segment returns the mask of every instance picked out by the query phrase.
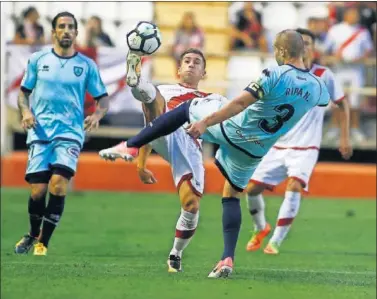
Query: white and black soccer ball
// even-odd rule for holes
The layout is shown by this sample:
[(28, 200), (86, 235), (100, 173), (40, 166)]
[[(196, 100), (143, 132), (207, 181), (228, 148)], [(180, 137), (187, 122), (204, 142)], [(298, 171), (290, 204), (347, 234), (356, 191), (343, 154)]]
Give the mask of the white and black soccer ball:
[(161, 44), (161, 36), (159, 28), (154, 24), (144, 21), (140, 21), (134, 29), (127, 33), (127, 43), (130, 50), (137, 53), (137, 54), (142, 56), (145, 55), (150, 55), (157, 51)]

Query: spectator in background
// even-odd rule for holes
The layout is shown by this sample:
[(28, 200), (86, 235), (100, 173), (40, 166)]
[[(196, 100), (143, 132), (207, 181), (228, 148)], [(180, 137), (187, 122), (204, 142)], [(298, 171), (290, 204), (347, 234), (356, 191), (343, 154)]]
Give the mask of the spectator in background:
[(231, 48), (236, 50), (251, 49), (260, 50), (264, 52), (268, 52), (268, 47), (266, 37), (265, 39), (263, 28), (261, 24), (261, 17), (260, 13), (255, 10), (251, 2), (245, 2), (243, 9), (238, 12), (236, 18), (235, 22), (232, 26), (231, 35), (232, 33), (232, 44)]
[(359, 6), (360, 20), (360, 24), (368, 29), (371, 36), (373, 36), (374, 32), (373, 31), (373, 26), (376, 22), (376, 2), (358, 2), (357, 5)]
[(316, 61), (320, 59), (320, 53), (323, 52), (324, 47), (330, 23), (329, 22), (329, 11), (326, 7), (320, 6), (322, 7), (315, 7), (309, 12), (309, 16), (307, 26), (310, 31), (315, 35), (316, 39), (315, 47), (314, 60)]
[(87, 48), (94, 48), (99, 46), (114, 47), (114, 45), (108, 34), (103, 31), (101, 18), (97, 16), (91, 16), (93, 17), (89, 18), (86, 24), (86, 35), (85, 42), (83, 46)]
[(329, 5), (329, 19), (330, 25), (333, 25), (337, 23), (342, 22), (343, 18), (344, 11), (346, 7), (346, 3), (342, 2), (330, 2)]
[[(343, 85), (347, 85), (351, 88), (357, 89), (364, 87), (364, 67), (362, 64), (366, 58), (370, 56), (373, 51), (373, 44), (368, 30), (359, 24), (360, 17), (358, 7), (348, 7), (344, 14), (343, 22), (335, 25), (329, 30), (326, 42), (324, 47), (325, 51), (333, 56), (335, 60), (334, 70), (338, 79)], [(358, 91), (350, 91), (348, 95), (351, 108), (351, 136), (354, 142), (359, 143), (364, 141), (365, 137), (360, 128), (359, 122), (360, 114), (360, 97)], [(337, 125), (338, 115), (334, 113), (332, 116), (332, 125), (330, 129), (325, 135), (325, 139), (330, 140), (334, 140), (340, 131)]]
[(358, 9), (360, 18), (359, 21), (360, 25), (368, 29), (370, 34), (373, 34), (372, 24), (376, 22), (376, 2), (335, 2), (330, 4), (330, 9), (332, 18), (334, 23), (342, 22), (342, 21), (347, 10), (351, 7), (355, 7)]
[(36, 8), (32, 6), (28, 8), (23, 12), (23, 20), (22, 24), (17, 27), (14, 39), (14, 44), (31, 45), (41, 45), (45, 43), (44, 30), (42, 26), (38, 22), (40, 16)]
[(196, 48), (203, 51), (205, 39), (203, 32), (199, 27), (196, 22), (194, 13), (190, 12), (187, 12), (183, 15), (181, 23), (178, 29), (175, 34), (175, 39), (174, 43), (172, 47), (172, 55), (176, 62), (178, 67), (179, 65), (180, 57), (183, 52), (189, 48)]
[[(86, 24), (85, 31), (85, 42), (80, 45), (76, 45), (75, 49), (79, 52), (96, 61), (97, 55), (97, 47), (102, 46), (110, 47), (114, 47), (114, 45), (109, 36), (109, 35), (104, 32), (102, 28), (102, 20), (97, 16), (93, 16), (88, 19)], [(88, 92), (86, 92), (84, 106), (84, 113), (85, 117), (92, 114), (95, 111), (97, 102), (94, 99)]]

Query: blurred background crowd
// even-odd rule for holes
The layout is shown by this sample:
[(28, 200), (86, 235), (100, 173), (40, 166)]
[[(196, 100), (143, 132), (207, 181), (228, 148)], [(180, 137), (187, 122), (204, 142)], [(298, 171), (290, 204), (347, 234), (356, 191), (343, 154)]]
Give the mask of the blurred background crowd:
[[(6, 28), (5, 33), (7, 47), (6, 75), (7, 99), (11, 111), (16, 109), (14, 96), (29, 55), (40, 48), (51, 43), (51, 20), (57, 12), (67, 10), (73, 13), (79, 21), (77, 50), (95, 59), (113, 98), (111, 109), (103, 124), (108, 126), (124, 128), (138, 128), (143, 126), (143, 119), (140, 106), (133, 98), (124, 82), (126, 47), (126, 32), (140, 20), (153, 21), (160, 27), (162, 34), (162, 47), (156, 54), (144, 60), (143, 75), (157, 83), (172, 83), (177, 79), (176, 70), (179, 56), (187, 47), (196, 47), (204, 50), (208, 58), (207, 77), (201, 86), (202, 91), (218, 92), (231, 97), (235, 95), (267, 66), (275, 63), (273, 57), (273, 40), (276, 33), (287, 28), (309, 28), (316, 36), (316, 59), (318, 63), (328, 66), (333, 70), (345, 89), (352, 108), (351, 120), (352, 128), (351, 133), (355, 147), (366, 148), (376, 148), (376, 2), (370, 2), (228, 2), (103, 2), (15, 2), (6, 4), (5, 19)], [(339, 133), (336, 109), (329, 105), (326, 116), (323, 146), (335, 147)], [(339, 52), (339, 38), (344, 41), (344, 35), (349, 35), (350, 43), (345, 51)], [(361, 38), (353, 37), (350, 28), (359, 28), (367, 32)], [(87, 95), (87, 114), (93, 110), (93, 100)]]

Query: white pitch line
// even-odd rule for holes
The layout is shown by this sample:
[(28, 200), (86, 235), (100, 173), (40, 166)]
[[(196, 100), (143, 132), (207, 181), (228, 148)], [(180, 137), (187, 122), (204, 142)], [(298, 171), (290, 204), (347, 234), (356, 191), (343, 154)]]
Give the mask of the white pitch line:
[[(282, 268), (258, 268), (248, 267), (242, 266), (244, 267), (236, 267), (235, 269), (241, 270), (262, 271), (283, 272), (321, 274), (333, 274), (356, 275), (367, 275), (376, 276), (376, 272), (370, 271), (355, 271), (327, 270), (294, 269)], [(47, 262), (39, 263), (27, 261), (24, 262), (20, 261), (2, 261), (0, 266), (7, 265), (18, 265), (22, 264), (25, 265), (40, 266), (52, 265), (79, 266), (77, 267), (84, 266), (90, 268), (94, 266), (109, 267), (118, 268), (122, 268), (122, 264), (108, 263), (88, 263), (88, 264), (81, 262), (74, 263), (56, 262), (49, 263)], [(149, 268), (144, 265), (132, 264), (132, 268)], [(202, 269), (202, 267), (188, 267), (191, 269)]]

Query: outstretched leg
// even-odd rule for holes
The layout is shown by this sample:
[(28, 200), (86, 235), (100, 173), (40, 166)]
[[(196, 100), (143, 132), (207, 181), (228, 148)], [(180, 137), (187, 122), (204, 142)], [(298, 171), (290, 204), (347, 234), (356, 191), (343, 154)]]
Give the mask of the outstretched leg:
[(122, 143), (118, 145), (116, 151), (114, 151), (107, 149), (100, 151), (99, 154), (102, 158), (113, 160), (117, 158), (121, 158), (130, 161), (134, 160), (138, 155), (138, 149), (156, 139), (160, 137), (168, 135), (172, 133), (189, 121), (189, 112), (190, 102), (185, 102), (178, 107), (160, 116), (149, 124), (135, 136), (129, 139), (126, 143)]
[[(141, 63), (142, 57), (130, 51), (127, 57), (127, 69), (126, 82), (131, 87), (131, 91), (134, 97), (142, 103), (143, 112), (146, 120), (146, 125), (163, 114), (165, 107), (165, 100), (156, 87), (151, 83), (142, 79), (141, 76)], [(115, 160), (119, 158), (128, 160), (129, 156), (126, 145), (126, 141), (121, 143), (113, 147), (102, 150), (99, 153), (102, 158), (108, 160)], [(137, 151), (133, 152), (137, 155)], [(144, 151), (148, 153), (148, 150)], [(133, 157), (129, 158), (133, 160)]]

